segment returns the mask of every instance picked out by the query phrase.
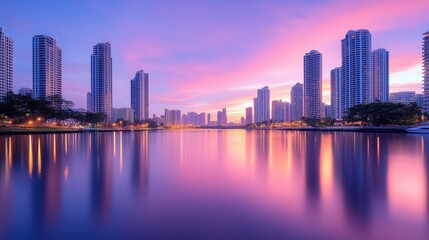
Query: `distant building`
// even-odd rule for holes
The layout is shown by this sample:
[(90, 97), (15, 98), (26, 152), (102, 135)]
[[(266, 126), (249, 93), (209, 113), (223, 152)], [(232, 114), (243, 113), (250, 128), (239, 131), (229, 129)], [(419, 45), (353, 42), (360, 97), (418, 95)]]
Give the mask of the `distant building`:
[(58, 46), (57, 41), (51, 37), (43, 35), (38, 35), (33, 37), (33, 97), (36, 99), (46, 99), (47, 97), (57, 95), (62, 96), (62, 50)]
[(165, 118), (164, 123), (166, 126), (177, 125), (181, 124), (181, 111), (179, 110), (171, 110), (165, 109), (165, 113), (164, 118)]
[(134, 109), (134, 118), (137, 120), (147, 120), (149, 117), (149, 74), (144, 72), (143, 70), (139, 70), (131, 81), (131, 108)]
[(103, 112), (106, 116), (106, 121), (108, 122), (112, 121), (112, 65), (111, 50), (111, 46), (109, 42), (105, 43), (99, 43), (93, 47), (93, 53), (91, 56), (91, 107), (90, 112)]
[(279, 122), (290, 121), (290, 105), (288, 102), (284, 102), (281, 100), (276, 100), (272, 101), (272, 108), (271, 106), (272, 112), (272, 121)]
[(422, 58), (423, 72), (423, 84), (424, 104), (424, 112), (429, 112), (429, 31), (423, 34)]
[(91, 93), (89, 92), (87, 92), (87, 111), (90, 112), (92, 108), (91, 105)]
[(32, 95), (33, 92), (31, 88), (27, 88), (23, 87), (19, 89), (19, 94), (22, 95), (30, 97), (32, 97), (33, 93)]
[(396, 92), (390, 93), (390, 102), (397, 103), (408, 104), (416, 101), (416, 93), (413, 91), (402, 91), (400, 92)]
[(131, 108), (112, 108), (112, 121), (115, 122), (119, 120), (124, 120), (130, 122), (134, 122), (134, 110)]
[(341, 89), (342, 89), (341, 84), (342, 83), (341, 76), (341, 69), (342, 68), (338, 67), (331, 70), (330, 74), (331, 80), (330, 78), (331, 88), (331, 112), (330, 116), (336, 119), (340, 119), (344, 116), (343, 115), (341, 107), (342, 92)]
[(204, 113), (200, 113), (199, 115), (198, 113), (197, 124), (197, 125), (201, 126), (205, 126), (206, 124), (206, 114)]
[(209, 112), (207, 115), (207, 125), (210, 126), (211, 126), (211, 115)]
[(246, 123), (246, 119), (243, 117), (242, 116), (240, 121), (241, 125), (245, 125)]
[(424, 95), (422, 94), (416, 94), (415, 102), (416, 102), (418, 107), (423, 108), (424, 104)]
[(270, 92), (269, 88), (266, 86), (262, 88), (257, 90), (257, 96), (254, 100), (254, 118), (255, 118), (254, 122), (257, 123), (265, 122), (270, 120), (270, 111), (269, 107), (270, 103)]
[(291, 92), (291, 104), (290, 108), (291, 116), (291, 121), (296, 121), (300, 120), (303, 116), (303, 84), (299, 83), (297, 83), (292, 87)]
[(373, 82), (372, 80), (373, 88), (373, 101), (388, 102), (389, 100), (389, 52), (382, 48), (372, 51), (372, 74)]
[(246, 124), (252, 124), (253, 122), (253, 108), (251, 107), (247, 107), (245, 111), (246, 111), (246, 116), (245, 114), (246, 118), (245, 118), (246, 120)]
[(0, 99), (7, 95), (7, 91), (13, 91), (13, 83), (14, 77), (13, 77), (14, 43), (11, 38), (6, 36), (4, 32), (2, 27), (0, 27)]
[(227, 115), (226, 108), (223, 108), (222, 111), (218, 111), (217, 114), (217, 126), (227, 126)]
[(342, 113), (346, 112), (349, 108), (359, 104), (370, 103), (373, 101), (373, 94), (371, 80), (371, 35), (369, 31), (365, 29), (355, 31), (349, 30), (345, 37), (341, 42), (342, 48), (341, 56), (342, 54), (341, 81), (342, 81), (341, 86), (342, 90), (341, 97), (341, 109)]
[(322, 54), (315, 50), (313, 50), (304, 55), (304, 116), (308, 118), (313, 118), (320, 119), (322, 112), (321, 106), (322, 108)]

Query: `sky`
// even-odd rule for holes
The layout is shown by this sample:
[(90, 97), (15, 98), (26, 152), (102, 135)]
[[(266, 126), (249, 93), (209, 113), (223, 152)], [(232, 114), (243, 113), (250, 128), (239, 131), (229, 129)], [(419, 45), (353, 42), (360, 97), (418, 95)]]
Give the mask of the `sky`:
[(429, 30), (429, 0), (362, 0), (358, 1), (334, 0), (277, 0), (265, 1), (243, 0), (219, 1), (212, 0), (156, 1), (120, 1), (82, 0), (64, 1), (4, 0), (1, 4), (0, 25), (4, 28), (5, 34), (14, 40), (14, 90), (24, 87), (32, 87), (32, 36), (37, 35), (47, 35), (56, 39), (63, 52), (63, 96), (74, 102), (76, 108), (86, 108), (86, 94), (90, 89), (90, 59), (93, 45), (102, 42), (110, 42), (112, 47), (113, 71), (113, 107), (130, 107), (130, 81), (139, 69), (149, 73), (150, 114), (162, 115), (165, 109), (180, 109), (184, 113), (191, 111), (212, 113), (213, 117), (219, 109), (227, 108), (229, 121), (238, 121), (245, 113), (245, 107), (251, 106), (258, 88), (269, 86), (272, 100), (279, 99), (290, 101), (290, 88), (298, 82), (303, 82), (303, 55), (314, 49), (323, 54), (323, 101), (330, 104), (330, 70), (341, 65), (341, 42), (348, 30), (367, 29), (372, 33), (372, 49), (385, 48), (390, 52), (390, 92), (408, 90), (420, 93), (422, 88), (421, 57), (422, 34)]

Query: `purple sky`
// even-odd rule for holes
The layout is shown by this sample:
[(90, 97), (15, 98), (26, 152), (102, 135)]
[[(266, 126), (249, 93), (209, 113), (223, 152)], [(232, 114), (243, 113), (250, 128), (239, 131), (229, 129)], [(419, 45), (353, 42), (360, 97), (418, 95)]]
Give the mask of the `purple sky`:
[(283, 99), (289, 101), (290, 87), (303, 79), (303, 55), (314, 48), (323, 54), (323, 100), (329, 104), (329, 70), (340, 65), (340, 41), (350, 29), (369, 29), (372, 34), (373, 49), (384, 47), (390, 51), (391, 91), (408, 90), (421, 91), (421, 44), (422, 33), (429, 30), (429, 0), (399, 1), (395, 0), (375, 1), (281, 1), (142, 1), (66, 1), (18, 1), (6, 1), (1, 5), (0, 26), (4, 27), (5, 33), (15, 41), (15, 91), (22, 87), (32, 87), (32, 36), (42, 34), (56, 38), (63, 51), (63, 97), (74, 101), (77, 107), (86, 107), (86, 93), (90, 88), (90, 58), (93, 44), (109, 41), (112, 46), (113, 70), (113, 107), (130, 107), (130, 80), (138, 70), (142, 69), (150, 74), (150, 114), (161, 114), (164, 108), (179, 109), (183, 112), (194, 111), (214, 112), (226, 106), (230, 120), (237, 120), (244, 115), (244, 108), (252, 105), (252, 99), (257, 89), (266, 85), (271, 88), (271, 99)]

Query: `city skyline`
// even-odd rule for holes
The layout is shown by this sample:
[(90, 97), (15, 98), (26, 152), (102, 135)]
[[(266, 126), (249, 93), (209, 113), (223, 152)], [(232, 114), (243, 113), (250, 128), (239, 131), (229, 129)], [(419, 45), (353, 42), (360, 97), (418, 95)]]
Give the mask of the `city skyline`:
[[(30, 14), (14, 24), (9, 13), (16, 12), (21, 5), (17, 3), (7, 4), (5, 14), (0, 17), (5, 33), (15, 41), (15, 67), (14, 92), (23, 87), (31, 87), (31, 61), (28, 51), (33, 35), (46, 34), (58, 40), (64, 52), (63, 89), (64, 97), (74, 101), (77, 107), (85, 107), (86, 103), (84, 96), (89, 89), (90, 70), (88, 45), (92, 46), (101, 41), (112, 42), (113, 74), (113, 107), (129, 107), (129, 85), (123, 83), (138, 69), (144, 69), (151, 72), (151, 77), (157, 84), (151, 85), (151, 107), (149, 115), (155, 114), (161, 115), (164, 108), (180, 109), (185, 112), (192, 111), (214, 113), (219, 109), (226, 107), (229, 115), (236, 123), (243, 114), (245, 107), (252, 106), (252, 97), (255, 90), (263, 86), (270, 86), (272, 98), (290, 101), (289, 97), (291, 86), (303, 80), (300, 58), (309, 49), (317, 49), (324, 53), (323, 76), (323, 102), (330, 103), (329, 71), (334, 68), (340, 66), (340, 41), (348, 30), (365, 28), (370, 30), (373, 38), (373, 49), (386, 48), (390, 53), (391, 92), (411, 90), (421, 92), (421, 35), (425, 32), (428, 21), (418, 17), (429, 4), (424, 1), (415, 1), (411, 4), (402, 5), (403, 1), (387, 1), (375, 3), (367, 8), (365, 2), (345, 4), (355, 10), (352, 14), (343, 14), (341, 6), (334, 10), (329, 10), (336, 1), (319, 5), (321, 14), (325, 15), (334, 11), (342, 21), (333, 28), (333, 19), (327, 19), (315, 25), (310, 23), (313, 18), (305, 17), (305, 21), (299, 24), (293, 20), (300, 20), (298, 13), (305, 15), (310, 13), (305, 4), (291, 3), (286, 4), (272, 3), (267, 7), (256, 6), (264, 17), (272, 13), (283, 14), (287, 17), (266, 21), (256, 17), (249, 20), (262, 28), (259, 38), (244, 45), (243, 54), (239, 54), (242, 40), (249, 40), (247, 31), (243, 30), (230, 37), (230, 41), (225, 40), (233, 31), (229, 26), (224, 30), (226, 35), (219, 35), (219, 41), (222, 46), (210, 47), (205, 38), (196, 38), (194, 44), (187, 44), (189, 38), (181, 34), (171, 46), (162, 50), (166, 45), (167, 38), (162, 33), (174, 26), (182, 31), (186, 23), (194, 23), (191, 18), (182, 18), (187, 12), (200, 10), (208, 15), (195, 30), (184, 29), (193, 36), (206, 32), (207, 25), (214, 24), (216, 33), (222, 30), (213, 20), (215, 11), (209, 10), (205, 4), (185, 5), (174, 11), (178, 15), (170, 17), (160, 24), (153, 24), (160, 16), (151, 15), (141, 24), (151, 31), (139, 42), (131, 40), (134, 33), (126, 28), (122, 28), (112, 25), (112, 30), (106, 31), (102, 29), (96, 34), (90, 34), (76, 39), (78, 29), (112, 24), (111, 19), (102, 18), (107, 22), (96, 21), (85, 26), (84, 21), (95, 4), (91, 3), (83, 5), (83, 19), (70, 26), (71, 14), (60, 16), (64, 11), (77, 12), (77, 7), (73, 4), (57, 7), (55, 13), (48, 9), (43, 10), (49, 18), (65, 24), (67, 31), (55, 24), (45, 24), (46, 20), (37, 20), (30, 23), (30, 18), (42, 5), (27, 3), (28, 7), (21, 10)], [(228, 16), (232, 17), (238, 8), (249, 13), (257, 10), (240, 4), (232, 3), (223, 6)], [(107, 7), (107, 11), (117, 17), (113, 10), (116, 6), (122, 14), (126, 9), (131, 11), (138, 6), (118, 7), (118, 4)], [(125, 17), (120, 19), (131, 26), (139, 26), (135, 18)], [(378, 14), (368, 14), (389, 5), (389, 11), (383, 11)], [(162, 7), (154, 2), (144, 5), (155, 9)], [(238, 18), (234, 30), (243, 26), (244, 22)], [(274, 29), (266, 28), (274, 21)], [(214, 9), (221, 10), (221, 6), (214, 4)], [(29, 23), (28, 30), (20, 25)], [(362, 16), (369, 16), (363, 21)], [(233, 54), (228, 54), (229, 47)], [(292, 6), (294, 10), (286, 10)], [(290, 31), (290, 37), (285, 34)], [(283, 27), (283, 23), (290, 23)], [(323, 35), (316, 35), (324, 31)]]

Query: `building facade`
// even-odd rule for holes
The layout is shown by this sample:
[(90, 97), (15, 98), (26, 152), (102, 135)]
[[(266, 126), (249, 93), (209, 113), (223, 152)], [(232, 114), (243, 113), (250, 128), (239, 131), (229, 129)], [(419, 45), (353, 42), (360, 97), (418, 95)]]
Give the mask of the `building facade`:
[(253, 122), (253, 108), (251, 107), (247, 107), (245, 111), (246, 111), (245, 114), (246, 124), (252, 124)]
[(57, 95), (62, 96), (62, 50), (58, 46), (57, 41), (51, 37), (43, 35), (38, 35), (33, 37), (33, 97), (36, 99), (46, 99), (47, 97)]
[(222, 111), (218, 111), (217, 114), (217, 126), (227, 126), (227, 115), (226, 108), (223, 108)]
[(373, 95), (373, 101), (388, 102), (389, 100), (389, 52), (385, 49), (381, 48), (373, 51), (372, 54), (372, 73)]
[(341, 52), (342, 57), (341, 78), (341, 110), (344, 114), (350, 107), (360, 104), (373, 102), (373, 92), (371, 72), (371, 35), (369, 31), (364, 29), (360, 30), (354, 31), (350, 30), (341, 42), (342, 49)]
[(112, 122), (112, 65), (111, 50), (111, 46), (109, 42), (105, 43), (99, 43), (93, 47), (93, 53), (91, 56), (91, 107), (90, 111), (95, 113), (100, 112), (105, 113), (107, 122)]
[(290, 103), (286, 102), (284, 102), (281, 100), (276, 100), (272, 101), (272, 121), (277, 122), (281, 122), (290, 121)]
[(130, 122), (134, 122), (134, 110), (131, 108), (112, 108), (112, 121), (115, 122), (119, 120), (122, 120)]
[(308, 118), (312, 118), (321, 119), (322, 117), (322, 58), (322, 54), (315, 50), (313, 50), (304, 55), (304, 116)]
[(4, 32), (2, 27), (0, 27), (0, 99), (2, 99), (9, 91), (13, 91), (13, 82), (14, 78), (13, 71), (14, 42), (11, 38), (6, 36)]
[(270, 107), (269, 109), (270, 101), (270, 92), (269, 88), (266, 86), (262, 88), (257, 90), (257, 96), (254, 100), (254, 122), (257, 123), (265, 122), (270, 120)]
[(424, 101), (424, 105), (423, 109), (425, 113), (429, 112), (429, 31), (423, 34), (422, 58), (423, 72), (423, 87)]
[(342, 68), (339, 67), (332, 69), (330, 73), (331, 94), (331, 111), (330, 115), (334, 118), (339, 119), (341, 119), (343, 116), (341, 108), (341, 79), (341, 69)]
[(181, 111), (179, 110), (171, 110), (165, 109), (164, 114), (164, 124), (167, 126), (177, 125), (181, 124)]
[(296, 121), (300, 120), (303, 116), (303, 84), (299, 83), (297, 83), (292, 87), (291, 92), (291, 104), (290, 108), (291, 116), (291, 121)]
[(145, 120), (149, 119), (149, 74), (144, 72), (143, 70), (139, 70), (131, 81), (131, 108), (134, 109), (134, 120)]
[(396, 92), (390, 93), (390, 102), (396, 103), (409, 104), (413, 102), (416, 102), (416, 93), (413, 91), (403, 91), (399, 92)]
[(33, 92), (31, 88), (27, 88), (23, 87), (21, 88), (20, 88), (18, 93), (21, 95), (22, 95), (26, 96), (31, 97), (33, 96)]

